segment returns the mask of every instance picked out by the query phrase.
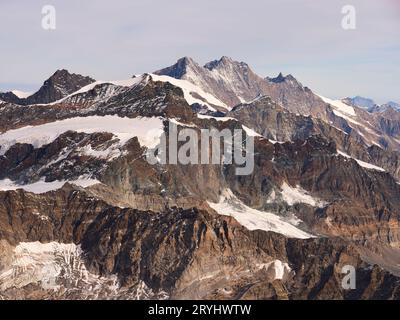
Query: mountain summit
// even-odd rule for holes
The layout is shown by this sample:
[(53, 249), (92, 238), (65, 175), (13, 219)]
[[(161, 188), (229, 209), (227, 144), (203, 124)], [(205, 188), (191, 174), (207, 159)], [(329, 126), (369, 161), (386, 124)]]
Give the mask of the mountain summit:
[(4, 101), (22, 105), (41, 104), (47, 104), (59, 100), (89, 84), (95, 82), (95, 80), (89, 77), (78, 74), (71, 73), (64, 69), (56, 71), (51, 77), (46, 80), (37, 92), (26, 98), (20, 98), (11, 92), (3, 93), (0, 94), (0, 99), (4, 100)]
[(202, 67), (192, 59), (187, 57), (179, 59), (175, 64), (169, 67), (156, 71), (155, 74), (161, 75), (165, 75), (179, 79), (186, 80), (200, 87), (205, 91), (211, 94), (226, 104), (229, 109), (235, 105), (248, 101), (250, 101), (265, 91), (268, 85), (261, 77), (254, 73), (246, 63), (235, 61), (229, 57), (223, 56), (218, 60), (214, 60), (207, 63)]
[(26, 104), (41, 104), (50, 103), (63, 98), (72, 93), (89, 84), (94, 82), (95, 80), (89, 77), (78, 74), (70, 73), (66, 69), (61, 69), (56, 71), (50, 78), (45, 81), (40, 89), (35, 93), (29, 97), (25, 100)]

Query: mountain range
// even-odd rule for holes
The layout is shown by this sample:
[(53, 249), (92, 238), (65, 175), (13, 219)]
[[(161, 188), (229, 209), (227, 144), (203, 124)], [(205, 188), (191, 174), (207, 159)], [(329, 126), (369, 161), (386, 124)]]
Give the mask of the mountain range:
[[(201, 65), (186, 56), (168, 67), (120, 81), (101, 81), (59, 69), (32, 95), (0, 92), (0, 298), (5, 299), (305, 299), (400, 299), (400, 107), (393, 102), (378, 106), (371, 100), (359, 97), (333, 100), (316, 93), (292, 76), (260, 77), (247, 64), (225, 57)], [(236, 176), (234, 164), (197, 165), (149, 164), (144, 155), (159, 143), (162, 132), (168, 133), (171, 124), (199, 131), (203, 129), (243, 129), (254, 137), (254, 171), (248, 176)], [(342, 287), (343, 267), (354, 266), (357, 286), (350, 290)]]

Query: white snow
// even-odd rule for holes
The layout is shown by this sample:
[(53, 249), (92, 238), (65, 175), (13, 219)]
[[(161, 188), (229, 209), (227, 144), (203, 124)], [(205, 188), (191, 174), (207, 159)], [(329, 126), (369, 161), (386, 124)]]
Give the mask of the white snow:
[(272, 213), (258, 210), (249, 207), (244, 204), (234, 195), (230, 189), (226, 189), (222, 195), (218, 203), (214, 203), (208, 202), (209, 206), (219, 214), (233, 217), (241, 224), (249, 230), (256, 230), (256, 229), (276, 232), (292, 238), (299, 238), (303, 239), (313, 237), (311, 235), (286, 221), (281, 217)]
[(347, 104), (340, 100), (333, 100), (320, 95), (318, 95), (323, 101), (331, 105), (335, 108), (340, 112), (351, 116), (356, 116), (356, 114), (353, 107)]
[(218, 121), (223, 121), (223, 122), (231, 120), (233, 120), (238, 121), (235, 118), (231, 117), (216, 117), (207, 115), (197, 114), (197, 117), (200, 119), (214, 119)]
[(283, 144), (287, 141), (279, 141), (271, 139), (268, 139), (269, 142), (273, 144), (278, 144), (276, 143), (281, 144)]
[(32, 92), (26, 92), (18, 90), (12, 90), (11, 92), (16, 96), (21, 99), (26, 98), (32, 95)]
[[(123, 152), (120, 148), (120, 144), (118, 142), (117, 144), (113, 144), (109, 147), (106, 149), (99, 150), (95, 149), (93, 149), (91, 145), (87, 145), (76, 150), (79, 154), (83, 154), (94, 158), (103, 159), (107, 159), (107, 161), (110, 161), (116, 158), (117, 158), (123, 154)], [(57, 159), (54, 161), (50, 162), (50, 164), (46, 165), (47, 167), (54, 163), (56, 163), (62, 160), (68, 155), (68, 153), (64, 155), (62, 155)]]
[(243, 125), (242, 126), (243, 130), (245, 131), (248, 136), (255, 137), (261, 137), (263, 136), (259, 134), (252, 129)]
[(170, 118), (169, 121), (170, 122), (178, 126), (178, 125), (184, 127), (191, 127), (195, 128), (197, 126), (193, 124), (191, 124), (183, 123), (178, 120), (174, 118)]
[(333, 107), (333, 113), (337, 116), (343, 118), (348, 121), (356, 125), (362, 126), (362, 124), (357, 121), (353, 118), (351, 117), (357, 117), (356, 113), (353, 107), (347, 104), (340, 100), (333, 100), (320, 95), (318, 95), (323, 101), (329, 104)]
[(31, 192), (37, 194), (45, 193), (51, 191), (59, 189), (67, 182), (84, 188), (88, 187), (92, 185), (102, 183), (96, 179), (92, 179), (85, 177), (81, 177), (74, 180), (67, 181), (69, 180), (64, 180), (60, 181), (58, 180), (50, 182), (46, 182), (43, 180), (38, 181), (34, 183), (22, 185), (23, 184), (18, 184), (13, 181), (6, 179), (0, 180), (0, 191), (4, 191), (22, 189), (28, 192)]
[(300, 186), (292, 187), (285, 182), (284, 182), (281, 187), (282, 191), (281, 194), (284, 201), (289, 205), (293, 205), (297, 203), (303, 203), (308, 204), (315, 207), (322, 207), (327, 206), (325, 202), (319, 199), (315, 198), (310, 195), (303, 189)]
[(128, 140), (136, 136), (142, 146), (153, 148), (159, 143), (159, 139), (163, 131), (163, 124), (161, 118), (124, 118), (115, 115), (111, 116), (101, 116), (79, 117), (71, 118), (35, 126), (28, 126), (17, 129), (7, 131), (0, 135), (0, 155), (2, 155), (13, 145), (17, 143), (26, 143), (31, 144), (36, 148), (40, 147), (53, 141), (63, 133), (70, 130), (78, 132), (92, 133), (99, 132), (109, 132), (115, 135), (120, 141), (121, 145), (125, 144)]
[(333, 113), (337, 116), (343, 118), (348, 121), (354, 124), (359, 125), (361, 126), (362, 124), (356, 121), (350, 117), (343, 113), (337, 110), (333, 110)]
[(239, 100), (241, 104), (245, 104), (246, 102), (246, 101), (243, 97), (239, 96), (236, 97), (239, 99)]
[(362, 167), (369, 169), (377, 170), (378, 171), (387, 171), (381, 167), (371, 164), (355, 158), (343, 152), (338, 150), (337, 153), (339, 155), (343, 156), (347, 158), (350, 158), (354, 160)]
[(278, 259), (275, 260), (268, 263), (259, 264), (258, 267), (261, 269), (265, 269), (267, 272), (272, 271), (274, 275), (274, 280), (282, 280), (285, 275), (291, 272), (291, 268), (289, 267), (288, 263), (282, 261)]
[[(206, 104), (208, 108), (212, 111), (217, 111), (213, 107), (208, 104), (211, 104), (225, 108), (228, 108), (227, 105), (209, 93), (207, 93), (202, 89), (194, 84), (186, 80), (178, 79), (172, 77), (161, 75), (150, 74), (154, 81), (168, 82), (182, 89), (185, 98), (188, 104), (198, 103), (202, 105)], [(200, 99), (194, 97), (191, 93), (195, 93), (207, 101), (205, 102)]]
[(32, 212), (32, 214), (38, 217), (39, 217), (40, 220), (44, 221), (48, 221), (49, 219), (49, 217), (40, 213), (36, 211)]

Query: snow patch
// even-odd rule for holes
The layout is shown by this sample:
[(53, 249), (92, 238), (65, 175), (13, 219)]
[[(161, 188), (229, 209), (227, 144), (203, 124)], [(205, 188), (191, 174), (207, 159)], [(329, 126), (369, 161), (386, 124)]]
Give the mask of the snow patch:
[(303, 203), (308, 204), (315, 207), (322, 207), (326, 206), (326, 202), (323, 201), (319, 199), (315, 198), (308, 194), (309, 193), (300, 187), (301, 186), (292, 187), (285, 182), (284, 182), (281, 187), (282, 190), (281, 195), (284, 201), (289, 205), (293, 205), (299, 203)]
[(48, 221), (49, 219), (49, 217), (38, 212), (35, 211), (31, 213), (36, 216), (41, 220), (44, 221)]
[(183, 123), (174, 118), (170, 118), (169, 121), (170, 122), (178, 126), (187, 127), (191, 127), (195, 128), (197, 126), (193, 124), (191, 124)]
[(77, 186), (84, 188), (97, 184), (102, 183), (95, 179), (86, 178), (82, 177), (75, 180), (64, 180), (60, 181), (58, 180), (50, 182), (46, 182), (42, 179), (34, 183), (22, 185), (23, 184), (18, 184), (10, 179), (6, 179), (0, 180), (0, 191), (6, 191), (13, 190), (22, 189), (28, 192), (33, 192), (31, 193), (39, 194), (44, 193), (62, 188), (65, 183), (68, 182)]
[(272, 262), (260, 264), (258, 265), (259, 269), (264, 269), (268, 272), (272, 271), (274, 275), (274, 280), (282, 280), (284, 276), (290, 273), (291, 272), (291, 268), (289, 267), (288, 263), (282, 261), (278, 259), (277, 259), (273, 261)]
[[(207, 107), (212, 111), (216, 111), (216, 109), (207, 104), (207, 103), (225, 108), (228, 108), (227, 105), (209, 93), (207, 93), (202, 89), (194, 84), (186, 80), (178, 79), (164, 75), (160, 75), (150, 74), (154, 81), (168, 82), (182, 89), (185, 98), (189, 105), (196, 103), (202, 105), (206, 104)], [(193, 96), (192, 93), (194, 93), (202, 98), (207, 101), (202, 100)]]
[(155, 148), (159, 143), (160, 137), (163, 132), (163, 121), (159, 118), (125, 118), (114, 115), (107, 116), (76, 117), (35, 126), (28, 126), (17, 129), (7, 131), (0, 135), (0, 155), (4, 155), (7, 150), (13, 145), (17, 143), (26, 143), (38, 148), (55, 140), (60, 135), (69, 130), (79, 132), (91, 133), (100, 132), (109, 132), (113, 134), (120, 140), (120, 144), (123, 145), (130, 139), (136, 136), (142, 146), (149, 148)]
[[(102, 159), (106, 159), (107, 161), (111, 161), (116, 158), (120, 157), (123, 153), (120, 148), (120, 144), (114, 144), (112, 145), (106, 149), (101, 150), (93, 149), (91, 145), (87, 145), (76, 150), (79, 154), (81, 154), (95, 158)], [(52, 163), (56, 163), (58, 162), (62, 160), (61, 156), (61, 160), (59, 159), (56, 160)]]
[(231, 120), (237, 121), (237, 119), (230, 117), (216, 117), (207, 115), (197, 114), (197, 117), (200, 119), (214, 119), (218, 121), (223, 121), (223, 122)]
[(218, 203), (214, 203), (208, 202), (209, 206), (219, 214), (233, 217), (241, 224), (249, 230), (260, 230), (271, 231), (282, 234), (288, 237), (304, 239), (314, 237), (286, 221), (281, 217), (270, 212), (260, 211), (247, 206), (240, 201), (232, 192), (230, 189), (226, 189), (222, 195)]
[(323, 101), (331, 105), (338, 111), (341, 113), (343, 113), (350, 116), (357, 116), (353, 107), (347, 104), (340, 100), (334, 100), (318, 95)]
[(329, 104), (333, 107), (333, 113), (337, 116), (342, 118), (356, 125), (362, 126), (363, 125), (351, 117), (357, 117), (354, 107), (351, 106), (347, 104), (340, 100), (334, 100), (318, 95), (323, 101)]

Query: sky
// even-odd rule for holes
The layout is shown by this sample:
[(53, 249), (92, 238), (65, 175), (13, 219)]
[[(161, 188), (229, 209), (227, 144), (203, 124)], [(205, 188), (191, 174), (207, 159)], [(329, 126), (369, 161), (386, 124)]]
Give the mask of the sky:
[[(98, 80), (126, 79), (135, 74), (154, 71), (173, 64), (180, 57), (189, 56), (201, 64), (226, 56), (248, 63), (255, 72), (262, 76), (275, 76), (280, 72), (293, 75), (301, 82), (317, 93), (332, 98), (360, 95), (375, 99), (379, 104), (390, 100), (400, 102), (400, 0), (248, 0), (244, 1), (232, 0), (140, 0), (0, 0), (0, 91), (17, 90), (36, 91), (45, 80), (58, 69), (64, 68), (72, 72), (91, 76)], [(42, 28), (42, 9), (43, 5), (52, 5), (56, 10), (56, 30), (46, 30)], [(348, 30), (342, 29), (342, 9), (343, 5), (353, 5), (356, 11), (356, 29)]]

